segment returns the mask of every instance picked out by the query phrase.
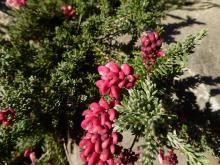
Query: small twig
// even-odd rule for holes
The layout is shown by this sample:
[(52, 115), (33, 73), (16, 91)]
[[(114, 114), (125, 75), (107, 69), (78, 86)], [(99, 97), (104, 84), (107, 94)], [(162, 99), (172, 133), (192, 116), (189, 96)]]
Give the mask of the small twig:
[(67, 148), (65, 142), (63, 144), (65, 153), (67, 157), (69, 164), (73, 165), (71, 164), (73, 164), (70, 157), (69, 156), (69, 152), (68, 154)]
[(134, 139), (130, 148), (130, 152), (134, 146), (137, 139), (138, 139), (138, 135), (135, 135)]

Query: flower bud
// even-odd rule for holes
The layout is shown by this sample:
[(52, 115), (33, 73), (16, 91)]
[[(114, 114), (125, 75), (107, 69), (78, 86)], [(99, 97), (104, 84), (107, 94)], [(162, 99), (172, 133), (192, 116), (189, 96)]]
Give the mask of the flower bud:
[(155, 40), (155, 36), (153, 32), (149, 32), (148, 35), (148, 37), (151, 42), (154, 42)]
[(4, 126), (10, 126), (12, 123), (12, 121), (10, 120), (3, 120), (2, 123)]
[(107, 67), (102, 65), (98, 67), (98, 73), (101, 75), (105, 75), (110, 72), (110, 69)]
[(111, 138), (107, 138), (102, 144), (102, 149), (106, 149), (110, 144), (111, 140)]
[(116, 119), (117, 115), (117, 111), (114, 109), (110, 109), (108, 112), (110, 121), (114, 121), (112, 120)]
[(107, 161), (108, 165), (114, 165), (114, 159), (110, 158), (112, 159), (108, 159)]
[(123, 88), (125, 86), (126, 82), (125, 80), (122, 80), (118, 85), (119, 88)]
[(65, 17), (65, 18), (69, 18), (77, 16), (76, 15), (76, 11), (71, 7), (73, 6), (67, 5), (62, 5), (61, 8), (62, 11)]
[(0, 112), (0, 121), (1, 123), (4, 119), (5, 121), (5, 114), (2, 112)]
[(120, 71), (118, 77), (121, 81), (122, 80), (125, 78), (125, 73), (122, 71)]
[(88, 144), (83, 153), (84, 153), (85, 156), (87, 156), (93, 151), (94, 147), (94, 144), (93, 146), (90, 142), (90, 144)]
[(87, 162), (87, 158), (84, 154), (83, 151), (80, 155), (81, 160), (86, 163)]
[(82, 139), (79, 144), (79, 147), (83, 149), (84, 148), (91, 142), (87, 139)]
[(103, 111), (104, 109), (100, 107), (100, 105), (98, 103), (94, 102), (92, 103), (91, 103), (89, 107), (93, 112), (95, 114), (96, 114)]
[(104, 112), (105, 113), (101, 113), (101, 125), (104, 125), (106, 121), (107, 122), (109, 119), (109, 115), (108, 114)]
[(96, 164), (97, 160), (98, 162), (99, 154), (95, 152), (94, 151), (89, 159), (88, 164), (88, 165), (92, 165)]
[(120, 89), (116, 86), (112, 86), (110, 90), (110, 97), (117, 99), (121, 98), (120, 97), (120, 94), (119, 93)]
[(112, 128), (112, 123), (108, 121), (106, 121), (105, 124), (109, 130), (110, 129)]
[(159, 36), (159, 33), (157, 32), (153, 32), (155, 39), (156, 40), (158, 40)]
[(24, 151), (24, 157), (29, 157), (32, 151), (33, 150), (27, 149)]
[(110, 62), (105, 65), (105, 66), (109, 68), (111, 72), (118, 73), (120, 71), (118, 65), (117, 64), (113, 62)]
[(110, 136), (108, 134), (104, 134), (101, 136), (101, 140), (104, 141)]
[(160, 48), (162, 45), (162, 41), (160, 40), (159, 39), (156, 43), (157, 48)]
[(104, 149), (101, 154), (100, 157), (101, 160), (105, 162), (107, 160), (108, 160), (110, 153), (108, 149)]
[(99, 137), (99, 135), (97, 134), (93, 134), (91, 138), (91, 142), (93, 143), (97, 142), (96, 141)]
[(107, 101), (105, 101), (102, 97), (99, 101), (99, 105), (105, 109), (109, 109), (109, 105), (108, 105)]
[(15, 114), (15, 112), (14, 108), (11, 107), (9, 108), (7, 113), (12, 116), (16, 115)]
[(96, 165), (105, 165), (105, 161), (99, 160), (98, 164)]
[(135, 83), (127, 83), (126, 86), (127, 89), (129, 89), (133, 88), (134, 84)]
[(157, 54), (158, 57), (164, 57), (165, 56), (165, 52), (163, 51), (158, 51)]
[(112, 142), (113, 144), (117, 144), (118, 142), (118, 134), (115, 132), (113, 132), (111, 138), (112, 136)]
[(128, 75), (133, 74), (133, 68), (127, 64), (122, 64), (121, 67), (122, 72), (123, 71), (125, 75)]
[(155, 43), (152, 43), (151, 47), (152, 51), (156, 51), (157, 46), (156, 45)]
[(128, 82), (132, 83), (135, 82), (136, 78), (132, 75), (128, 75), (127, 78)]
[(95, 143), (95, 152), (100, 153), (102, 149), (101, 148), (101, 139), (97, 139), (97, 141)]
[(110, 151), (113, 155), (115, 153), (116, 149), (115, 145), (113, 143), (110, 147)]

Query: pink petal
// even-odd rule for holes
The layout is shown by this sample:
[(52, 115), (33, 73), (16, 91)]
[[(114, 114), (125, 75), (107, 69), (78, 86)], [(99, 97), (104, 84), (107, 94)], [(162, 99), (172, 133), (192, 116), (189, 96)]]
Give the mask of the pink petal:
[(148, 37), (151, 42), (154, 42), (155, 40), (155, 36), (153, 32), (149, 32), (148, 35)]
[(121, 68), (125, 75), (128, 75), (133, 74), (133, 68), (127, 64), (123, 64), (122, 63)]
[(115, 153), (116, 149), (115, 145), (113, 144), (112, 143), (110, 147), (110, 151), (113, 155)]
[(163, 41), (159, 40), (156, 42), (156, 45), (159, 49), (162, 45), (162, 42)]
[(112, 159), (108, 159), (107, 161), (108, 165), (114, 165), (114, 159), (110, 158)]
[(117, 86), (112, 86), (110, 92), (110, 97), (117, 99), (121, 98), (120, 97), (120, 92), (119, 94), (120, 90)]
[(92, 103), (91, 103), (89, 107), (93, 112), (95, 114), (99, 112), (103, 111), (103, 108), (99, 106), (99, 104), (95, 102), (94, 102)]
[(108, 112), (110, 121), (114, 121), (112, 120), (116, 119), (118, 112), (114, 109), (110, 109)]
[(108, 113), (104, 112), (101, 114), (101, 125), (104, 125), (106, 121), (107, 122), (109, 120), (109, 116)]
[(105, 81), (103, 80), (100, 80), (96, 81), (96, 86), (99, 88), (103, 87), (105, 83)]
[(105, 99), (101, 98), (99, 101), (99, 105), (105, 109), (109, 109), (109, 105)]
[(109, 68), (111, 72), (118, 73), (120, 70), (119, 66), (117, 64), (113, 62), (110, 62), (105, 65), (105, 66)]
[(98, 71), (100, 75), (105, 75), (110, 72), (110, 69), (105, 66), (102, 65), (98, 67)]
[(110, 82), (110, 85), (114, 85), (118, 84), (119, 80), (120, 81), (118, 77), (114, 77)]
[(159, 33), (157, 32), (153, 32), (154, 34), (155, 40), (158, 40), (159, 37)]
[(108, 149), (104, 149), (106, 150), (103, 150), (100, 156), (100, 159), (105, 162), (107, 160), (108, 160), (110, 153)]
[(84, 110), (82, 114), (84, 117), (85, 115), (85, 118), (89, 116), (93, 115), (92, 111), (89, 109), (85, 110)]
[(147, 38), (147, 36), (143, 35), (142, 35), (141, 39), (141, 43), (143, 46)]
[(127, 78), (128, 82), (132, 83), (135, 82), (136, 78), (132, 75), (129, 75), (125, 78)]
[(130, 89), (134, 87), (134, 83), (127, 83), (126, 86), (127, 89)]
[(120, 71), (118, 77), (119, 79), (123, 80), (125, 77), (125, 75), (123, 71)]
[(111, 136), (112, 138), (112, 142), (113, 144), (117, 144), (119, 140), (118, 139), (118, 133), (114, 132), (113, 132)]
[(84, 155), (84, 153), (81, 153), (80, 156), (81, 160), (86, 163), (87, 161), (87, 156)]
[(122, 80), (118, 85), (119, 88), (123, 88), (125, 86), (126, 82), (125, 80)]
[(99, 160), (98, 164), (96, 165), (105, 165), (105, 161)]
[(106, 149), (110, 144), (111, 142), (111, 138), (109, 138), (105, 140), (102, 144), (102, 149)]
[(157, 57), (164, 57), (165, 56), (165, 52), (163, 51), (158, 51), (157, 53)]
[(99, 160), (99, 156), (101, 155), (97, 154), (99, 153), (93, 152), (88, 162), (88, 165), (95, 165), (98, 160)]
[(102, 149), (101, 148), (101, 139), (97, 139), (97, 141), (95, 143), (95, 152), (100, 153)]
[(105, 124), (108, 128), (109, 129), (113, 128), (112, 127), (112, 123), (108, 121), (106, 121)]

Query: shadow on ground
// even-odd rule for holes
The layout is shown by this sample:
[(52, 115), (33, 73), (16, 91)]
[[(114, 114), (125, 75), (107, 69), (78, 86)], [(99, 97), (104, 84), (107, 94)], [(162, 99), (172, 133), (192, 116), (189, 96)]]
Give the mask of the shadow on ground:
[(196, 76), (184, 78), (175, 82), (176, 96), (178, 98), (178, 102), (176, 106), (178, 116), (180, 121), (182, 121), (188, 127), (188, 131), (190, 136), (189, 138), (193, 140), (200, 141), (202, 136), (206, 135), (210, 140), (210, 147), (213, 148), (216, 155), (220, 156), (219, 150), (220, 146), (220, 131), (219, 127), (220, 123), (220, 109), (214, 109), (210, 99), (215, 96), (220, 95), (220, 88), (214, 88), (209, 91), (209, 98), (205, 101), (204, 105), (205, 105), (202, 109), (198, 103), (197, 98), (200, 97), (190, 90), (188, 89), (196, 89), (199, 85), (203, 84), (208, 85), (215, 87), (215, 86), (220, 84), (220, 77), (214, 78), (210, 76), (204, 76), (196, 75)]
[(197, 10), (201, 10), (213, 8), (215, 7), (220, 8), (220, 5), (219, 4), (208, 1), (204, 2), (201, 2), (201, 0), (196, 0), (192, 1), (190, 3), (190, 1), (185, 3), (183, 7), (185, 11), (186, 10), (190, 11)]
[(182, 28), (194, 25), (206, 25), (206, 23), (198, 21), (196, 19), (189, 16), (186, 17), (188, 18), (184, 18), (176, 15), (171, 14), (167, 14), (168, 16), (169, 17), (170, 17), (177, 20), (177, 22), (175, 23), (170, 23), (166, 25), (163, 25), (164, 31), (165, 32), (162, 37), (163, 37), (165, 42), (169, 44), (170, 43), (176, 42), (174, 37), (175, 35), (179, 35), (181, 33), (180, 30)]
[[(208, 120), (212, 121), (212, 124), (217, 125), (215, 126), (220, 125), (220, 109), (216, 110), (215, 108), (214, 112), (211, 107), (210, 98), (215, 96), (220, 95), (220, 88), (219, 88), (216, 86), (220, 84), (220, 77), (212, 78), (214, 77), (208, 76), (204, 76), (196, 75), (194, 76), (185, 78), (179, 81), (175, 84), (175, 88), (177, 89), (177, 96), (180, 100), (179, 103), (181, 107), (187, 111), (197, 111), (205, 113), (210, 113), (206, 116), (213, 117)], [(210, 89), (209, 92), (209, 98), (205, 104), (206, 104), (206, 107), (205, 108), (201, 110), (199, 107), (198, 103), (197, 103), (195, 94), (191, 91), (189, 90), (190, 88), (193, 89), (197, 88), (197, 87), (202, 84), (208, 85), (214, 88), (212, 89)]]

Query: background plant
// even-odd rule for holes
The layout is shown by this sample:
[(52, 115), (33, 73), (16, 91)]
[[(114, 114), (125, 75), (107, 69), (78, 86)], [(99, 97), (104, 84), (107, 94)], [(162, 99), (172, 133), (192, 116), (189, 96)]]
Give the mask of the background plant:
[[(161, 31), (160, 24), (160, 20), (165, 17), (164, 11), (170, 8), (174, 1), (166, 0), (155, 1), (151, 0), (118, 0), (114, 1), (100, 0), (80, 0), (65, 1), (59, 0), (55, 1), (49, 0), (44, 1), (36, 0), (29, 0), (26, 5), (17, 10), (11, 12), (15, 19), (11, 24), (9, 30), (10, 40), (1, 39), (0, 50), (0, 80), (2, 97), (1, 104), (1, 108), (14, 107), (16, 114), (9, 127), (0, 126), (0, 148), (1, 162), (6, 163), (18, 163), (31, 161), (23, 156), (25, 149), (30, 148), (34, 150), (38, 159), (38, 164), (67, 164), (67, 162), (63, 146), (73, 139), (77, 142), (83, 134), (80, 129), (81, 113), (92, 102), (97, 100), (99, 96), (95, 83), (98, 78), (97, 71), (97, 66), (105, 63), (110, 60), (114, 60), (122, 63), (127, 62), (131, 63), (142, 76), (136, 88), (140, 89), (145, 79), (145, 67), (138, 55), (140, 49), (134, 46), (143, 31), (154, 29)], [(151, 74), (152, 88), (145, 87), (154, 94), (155, 84), (158, 91), (155, 97), (159, 100), (161, 100), (159, 105), (153, 102), (151, 106), (155, 107), (155, 114), (163, 117), (162, 123), (168, 123), (172, 121), (166, 113), (162, 113), (157, 107), (163, 105), (166, 110), (171, 111), (169, 104), (164, 104), (174, 100), (163, 100), (165, 92), (170, 96), (175, 90), (172, 83), (173, 78), (182, 73), (183, 61), (183, 55), (189, 54), (194, 45), (195, 37), (191, 36), (184, 44), (176, 44), (166, 51), (166, 57), (159, 59), (154, 66)], [(61, 8), (64, 5), (70, 5), (75, 12), (71, 17), (66, 17)], [(118, 41), (117, 38), (126, 34), (131, 36), (129, 43), (125, 44)], [(216, 138), (209, 134), (209, 136), (203, 138), (203, 143), (214, 149), (214, 141), (210, 142), (205, 139)], [(180, 131), (187, 131), (186, 127), (181, 127)], [(174, 125), (169, 129), (177, 127)], [(140, 136), (144, 136), (144, 131)], [(215, 153), (219, 152), (215, 148)]]

